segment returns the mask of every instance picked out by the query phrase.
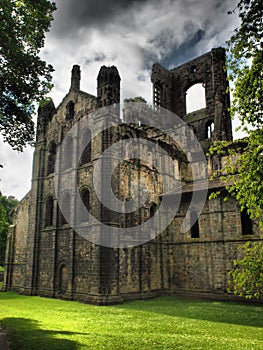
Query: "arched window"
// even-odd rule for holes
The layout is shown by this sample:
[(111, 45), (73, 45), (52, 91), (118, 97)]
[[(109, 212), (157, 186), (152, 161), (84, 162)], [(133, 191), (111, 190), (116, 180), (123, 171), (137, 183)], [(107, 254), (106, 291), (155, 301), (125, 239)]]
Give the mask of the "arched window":
[(81, 149), (84, 149), (80, 159), (80, 166), (84, 164), (92, 162), (91, 161), (91, 133), (90, 129), (86, 128), (85, 128), (81, 136)]
[(79, 223), (83, 222), (87, 222), (89, 217), (88, 216), (88, 212), (89, 214), (91, 209), (90, 202), (90, 193), (89, 189), (85, 188), (80, 192), (80, 196), (83, 203), (85, 207), (85, 210), (82, 209), (84, 208), (79, 208), (79, 209), (77, 214), (79, 219)]
[(62, 207), (63, 205), (62, 211), (59, 207), (59, 226), (61, 226), (67, 224), (70, 219), (71, 209), (71, 201), (70, 194), (67, 192), (63, 194), (62, 201)]
[(72, 120), (74, 117), (75, 112), (74, 110), (75, 106), (73, 102), (71, 101), (67, 104), (66, 111), (66, 120)]
[(253, 233), (253, 228), (252, 221), (249, 216), (246, 209), (244, 209), (241, 213), (241, 219), (242, 235), (254, 234)]
[(52, 142), (49, 147), (48, 155), (47, 166), (47, 175), (54, 173), (55, 168), (56, 154), (56, 146), (55, 142)]
[(213, 121), (209, 121), (206, 125), (205, 135), (206, 139), (211, 139), (214, 128), (214, 125)]
[(199, 83), (192, 85), (186, 92), (186, 114), (205, 108), (206, 108), (205, 88), (203, 83)]
[(189, 70), (191, 74), (192, 73), (193, 74), (194, 72), (195, 74), (197, 70), (197, 66), (196, 65), (192, 65)]
[(53, 197), (49, 195), (46, 201), (45, 210), (45, 227), (52, 226), (53, 224)]
[(59, 272), (59, 293), (64, 295), (68, 288), (68, 270), (66, 265), (64, 264), (62, 265), (61, 266)]
[(191, 227), (190, 231), (191, 235), (191, 238), (199, 238), (200, 234), (199, 231), (198, 214), (196, 210), (191, 210), (190, 215), (190, 223)]
[(66, 139), (63, 146), (62, 161), (61, 167), (63, 171), (64, 170), (72, 167), (72, 163), (73, 145), (73, 141), (71, 136), (66, 136)]
[(150, 218), (154, 217), (155, 214), (157, 210), (157, 205), (154, 203), (153, 203), (150, 208)]

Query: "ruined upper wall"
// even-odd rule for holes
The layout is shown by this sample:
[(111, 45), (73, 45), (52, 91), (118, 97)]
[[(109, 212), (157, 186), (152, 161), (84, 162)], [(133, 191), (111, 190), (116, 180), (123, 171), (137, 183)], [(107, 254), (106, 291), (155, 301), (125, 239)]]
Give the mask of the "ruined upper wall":
[(39, 107), (38, 111), (37, 132), (37, 137), (36, 135), (37, 142), (42, 141), (50, 141), (49, 138), (57, 144), (61, 142), (63, 137), (63, 129), (69, 129), (74, 121), (75, 121), (86, 115), (97, 107), (97, 97), (80, 90), (80, 68), (78, 65), (74, 65), (71, 74), (71, 84), (68, 92), (58, 107), (56, 108), (52, 100), (50, 100), (44, 105)]
[(74, 65), (71, 72), (71, 84), (68, 92), (58, 107), (56, 108), (52, 100), (49, 101), (38, 109), (37, 136), (37, 141), (46, 141), (48, 142), (53, 141), (57, 144), (61, 142), (66, 132), (67, 132), (74, 122), (98, 108), (120, 102), (120, 77), (117, 68), (114, 66), (108, 67), (102, 66), (99, 72), (97, 80), (97, 97), (80, 90), (81, 71), (79, 65)]
[[(230, 100), (228, 90), (228, 86), (227, 75), (225, 69), (225, 49), (221, 47), (211, 50), (211, 51), (171, 70), (167, 70), (158, 64), (154, 64), (152, 70), (152, 79), (154, 95), (153, 98), (155, 104), (170, 110), (184, 120), (193, 127), (199, 141), (205, 142), (209, 138), (207, 130), (213, 123), (213, 135), (209, 135), (214, 140), (232, 140), (231, 120), (229, 114)], [(205, 89), (206, 109), (188, 115), (186, 113), (186, 95), (189, 88), (198, 83), (202, 83)]]

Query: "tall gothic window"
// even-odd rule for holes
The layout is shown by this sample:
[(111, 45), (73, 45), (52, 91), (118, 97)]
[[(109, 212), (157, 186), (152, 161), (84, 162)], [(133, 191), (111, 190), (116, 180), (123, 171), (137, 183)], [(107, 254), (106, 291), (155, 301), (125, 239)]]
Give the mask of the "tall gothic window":
[(150, 208), (150, 218), (154, 217), (155, 214), (157, 210), (158, 209), (157, 204), (153, 203)]
[(67, 191), (66, 193), (64, 193), (62, 198), (63, 212), (59, 207), (58, 213), (59, 211), (59, 226), (61, 226), (67, 224), (70, 218), (71, 212), (71, 200), (70, 195)]
[(211, 121), (210, 121), (206, 124), (205, 137), (207, 139), (211, 139), (214, 128), (214, 123)]
[(53, 224), (53, 197), (49, 195), (46, 201), (45, 212), (45, 227), (52, 226)]
[(67, 136), (63, 146), (62, 161), (62, 170), (64, 170), (72, 167), (72, 163), (73, 145), (73, 140), (71, 136)]
[(198, 238), (200, 237), (199, 226), (198, 218), (198, 214), (196, 210), (191, 210), (190, 215), (190, 221), (191, 227), (190, 231), (191, 235), (191, 238)]
[(241, 221), (242, 235), (254, 234), (253, 233), (253, 228), (252, 221), (249, 216), (246, 209), (241, 212)]
[(91, 161), (91, 133), (90, 129), (86, 128), (85, 128), (81, 136), (81, 149), (84, 149), (80, 159), (80, 166), (84, 164), (92, 162)]
[(74, 118), (75, 110), (74, 111), (75, 107), (75, 106), (73, 102), (71, 101), (67, 104), (66, 111), (66, 120), (72, 120)]
[(52, 142), (49, 147), (47, 163), (47, 175), (54, 173), (55, 168), (56, 154), (56, 146), (55, 142)]
[(186, 107), (185, 105), (186, 110), (186, 114), (205, 108), (206, 108), (205, 88), (203, 83), (199, 83), (192, 85), (186, 92)]
[(77, 215), (78, 215), (78, 221), (79, 223), (83, 222), (87, 222), (89, 217), (88, 214), (88, 212), (89, 214), (91, 209), (90, 200), (90, 192), (88, 188), (84, 188), (80, 193), (80, 196), (85, 208), (85, 210), (81, 210), (84, 208), (79, 208)]

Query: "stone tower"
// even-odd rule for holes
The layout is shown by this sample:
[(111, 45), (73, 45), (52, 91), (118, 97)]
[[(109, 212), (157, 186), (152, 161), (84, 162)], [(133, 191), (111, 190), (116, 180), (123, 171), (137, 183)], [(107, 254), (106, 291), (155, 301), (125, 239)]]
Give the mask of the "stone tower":
[(97, 79), (97, 91), (98, 107), (102, 107), (114, 104), (115, 103), (120, 103), (120, 79), (121, 81), (117, 68), (114, 66), (109, 67), (103, 66), (102, 66), (99, 72)]
[(81, 77), (80, 66), (78, 65), (74, 65), (72, 69), (71, 76), (71, 83), (70, 90), (80, 91), (80, 81)]

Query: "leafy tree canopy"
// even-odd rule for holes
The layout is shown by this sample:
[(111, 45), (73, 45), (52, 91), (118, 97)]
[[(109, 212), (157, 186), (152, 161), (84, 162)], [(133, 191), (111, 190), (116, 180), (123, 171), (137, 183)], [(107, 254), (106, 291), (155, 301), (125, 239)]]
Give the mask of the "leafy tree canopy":
[(3, 266), (5, 257), (6, 243), (7, 238), (8, 228), (11, 223), (11, 213), (13, 208), (18, 204), (18, 200), (16, 200), (16, 198), (12, 196), (7, 197), (3, 196), (0, 193), (0, 266)]
[(123, 101), (126, 102), (140, 102), (147, 103), (147, 102), (143, 97), (139, 96), (132, 98), (127, 98)]
[[(236, 8), (230, 14), (237, 11), (241, 21), (240, 25), (235, 31), (228, 43), (228, 67), (230, 71), (229, 78), (233, 81), (234, 85), (232, 94), (233, 98), (231, 110), (232, 116), (237, 115), (241, 122), (241, 129), (247, 133), (247, 137), (242, 142), (238, 140), (233, 143), (220, 142), (213, 145), (211, 149), (211, 154), (223, 154), (226, 150), (229, 156), (223, 171), (222, 179), (226, 181), (228, 191), (238, 200), (242, 210), (246, 209), (251, 218), (255, 219), (263, 229), (263, 114), (263, 32), (263, 8), (262, 1), (254, 0), (240, 0)], [(250, 298), (263, 296), (263, 241), (249, 242), (239, 247), (243, 256), (235, 261), (233, 269), (230, 273), (230, 290), (236, 294)]]
[[(239, 0), (237, 7), (230, 14), (237, 10), (241, 21), (240, 26), (236, 29), (234, 34), (228, 42), (228, 67), (230, 71), (229, 79), (233, 81), (233, 85), (231, 110), (232, 116), (237, 116), (241, 122), (241, 127), (248, 135), (244, 141), (240, 156), (234, 159), (233, 154), (228, 147), (228, 152), (230, 153), (229, 164), (224, 170), (229, 175), (223, 177), (230, 186), (228, 186), (229, 192), (234, 195), (241, 205), (241, 209), (246, 208), (249, 214), (253, 219), (257, 219), (263, 228), (263, 187), (262, 183), (263, 171), (263, 83), (263, 6), (261, 1), (255, 0)], [(218, 142), (213, 145), (210, 152), (220, 154), (229, 145), (225, 142)], [(238, 168), (238, 178), (235, 176)]]
[(243, 245), (239, 247), (242, 253), (242, 257), (239, 259), (234, 261), (234, 269), (230, 271), (229, 290), (235, 292), (233, 293), (240, 296), (244, 296), (248, 299), (255, 298), (260, 298), (263, 294), (263, 245), (254, 242), (247, 242)]
[(51, 65), (47, 65), (45, 61), (41, 60), (39, 56), (40, 50), (44, 45), (45, 34), (48, 30), (53, 19), (52, 14), (55, 9), (55, 4), (47, 0), (0, 0), (0, 130), (5, 141), (9, 143), (15, 150), (22, 150), (29, 143), (33, 142), (34, 132), (34, 124), (32, 120), (32, 114), (34, 110), (34, 102), (39, 102), (51, 88), (51, 73), (53, 69)]
[(18, 205), (19, 201), (13, 196), (4, 196), (0, 195), (0, 202), (4, 208), (6, 212), (8, 222), (9, 222), (10, 225), (12, 221), (12, 213), (11, 213), (14, 208)]
[(236, 8), (231, 13), (238, 11), (241, 22), (240, 26), (236, 28), (235, 33), (228, 42), (228, 48), (229, 52), (228, 61), (230, 72), (229, 78), (234, 81), (232, 108), (232, 115), (237, 114), (241, 121), (244, 128), (247, 132), (247, 124), (253, 127), (262, 128), (263, 118), (262, 119), (263, 86), (262, 84), (263, 72), (263, 6), (261, 1), (255, 0), (240, 0)]
[(5, 253), (6, 243), (8, 230), (9, 224), (7, 218), (6, 210), (5, 209), (1, 202), (0, 204), (0, 266), (2, 266), (4, 265)]

